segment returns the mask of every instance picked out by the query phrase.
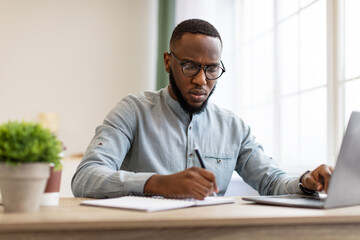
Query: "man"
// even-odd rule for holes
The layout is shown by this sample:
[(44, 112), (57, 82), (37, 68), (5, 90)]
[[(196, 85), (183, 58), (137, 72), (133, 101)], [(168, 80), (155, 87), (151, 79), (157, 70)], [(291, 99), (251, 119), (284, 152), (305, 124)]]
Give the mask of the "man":
[[(75, 197), (90, 197), (95, 198), (116, 197), (131, 194), (157, 194), (166, 196), (203, 198), (215, 192), (223, 196), (235, 169), (242, 178), (262, 195), (296, 193), (303, 192), (299, 187), (300, 180), (303, 190), (326, 190), (333, 169), (323, 164), (313, 171), (296, 178), (290, 177), (278, 167), (275, 161), (265, 155), (261, 146), (257, 143), (248, 126), (239, 118), (230, 112), (219, 108), (208, 101), (215, 88), (217, 80), (226, 70), (221, 60), (222, 40), (217, 30), (208, 22), (192, 18), (181, 23), (174, 29), (170, 42), (170, 51), (164, 53), (165, 68), (171, 77), (169, 86), (156, 92), (146, 92), (136, 95), (130, 95), (121, 100), (118, 104), (107, 116), (102, 125), (97, 128), (95, 136), (92, 140), (72, 180), (72, 189)], [(199, 161), (194, 152), (196, 147), (202, 152), (206, 169), (201, 168)]]

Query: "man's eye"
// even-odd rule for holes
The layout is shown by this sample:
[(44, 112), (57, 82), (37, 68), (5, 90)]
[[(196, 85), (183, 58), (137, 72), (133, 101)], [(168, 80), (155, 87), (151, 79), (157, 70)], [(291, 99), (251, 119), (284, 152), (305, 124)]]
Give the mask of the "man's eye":
[(210, 73), (214, 73), (218, 72), (220, 68), (217, 66), (209, 66), (207, 69), (208, 72)]
[(198, 65), (191, 63), (186, 63), (186, 65), (185, 63), (183, 67), (184, 69), (185, 70), (196, 70), (200, 67)]

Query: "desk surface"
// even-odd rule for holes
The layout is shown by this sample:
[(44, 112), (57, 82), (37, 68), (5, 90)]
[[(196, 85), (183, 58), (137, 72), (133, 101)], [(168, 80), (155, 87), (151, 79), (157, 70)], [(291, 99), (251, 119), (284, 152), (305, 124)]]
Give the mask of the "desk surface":
[[(18, 239), (32, 233), (36, 233), (39, 240), (51, 233), (53, 237), (59, 233), (58, 240), (65, 234), (76, 234), (72, 237), (82, 238), (84, 233), (97, 239), (96, 233), (109, 234), (118, 238), (120, 233), (125, 234), (129, 237), (133, 236), (159, 239), (159, 232), (165, 238), (173, 235), (172, 239), (177, 239), (175, 233), (188, 234), (196, 232), (200, 234), (198, 238), (209, 238), (209, 233), (214, 240), (220, 234), (228, 233), (227, 238), (235, 237), (260, 235), (256, 239), (261, 239), (260, 233), (269, 239), (269, 230), (275, 237), (277, 230), (283, 237), (299, 234), (304, 230), (315, 230), (324, 231), (329, 237), (342, 233), (341, 239), (347, 239), (342, 231), (346, 231), (349, 237), (360, 234), (360, 206), (325, 210), (294, 208), (259, 205), (245, 202), (237, 197), (235, 204), (188, 208), (159, 212), (148, 213), (128, 210), (83, 206), (79, 205), (82, 199), (76, 198), (61, 198), (59, 206), (52, 207), (41, 207), (40, 212), (30, 213), (4, 213), (1, 205), (0, 210), (0, 239)], [(216, 228), (216, 234), (210, 232)], [(283, 234), (289, 231), (289, 235)]]

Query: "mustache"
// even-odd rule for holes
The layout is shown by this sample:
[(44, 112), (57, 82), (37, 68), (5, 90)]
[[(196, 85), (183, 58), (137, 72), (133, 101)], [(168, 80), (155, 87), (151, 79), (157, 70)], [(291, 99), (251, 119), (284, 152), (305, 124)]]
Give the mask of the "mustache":
[(201, 88), (201, 87), (199, 88), (195, 88), (190, 90), (189, 92), (190, 94), (201, 95), (207, 95), (207, 91)]

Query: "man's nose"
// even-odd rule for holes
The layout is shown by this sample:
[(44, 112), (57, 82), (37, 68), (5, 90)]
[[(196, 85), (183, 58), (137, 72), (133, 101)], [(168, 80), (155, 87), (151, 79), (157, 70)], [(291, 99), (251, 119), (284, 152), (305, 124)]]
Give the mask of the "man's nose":
[(204, 68), (201, 68), (198, 74), (193, 77), (193, 81), (192, 82), (198, 85), (204, 85), (208, 82), (207, 81)]

